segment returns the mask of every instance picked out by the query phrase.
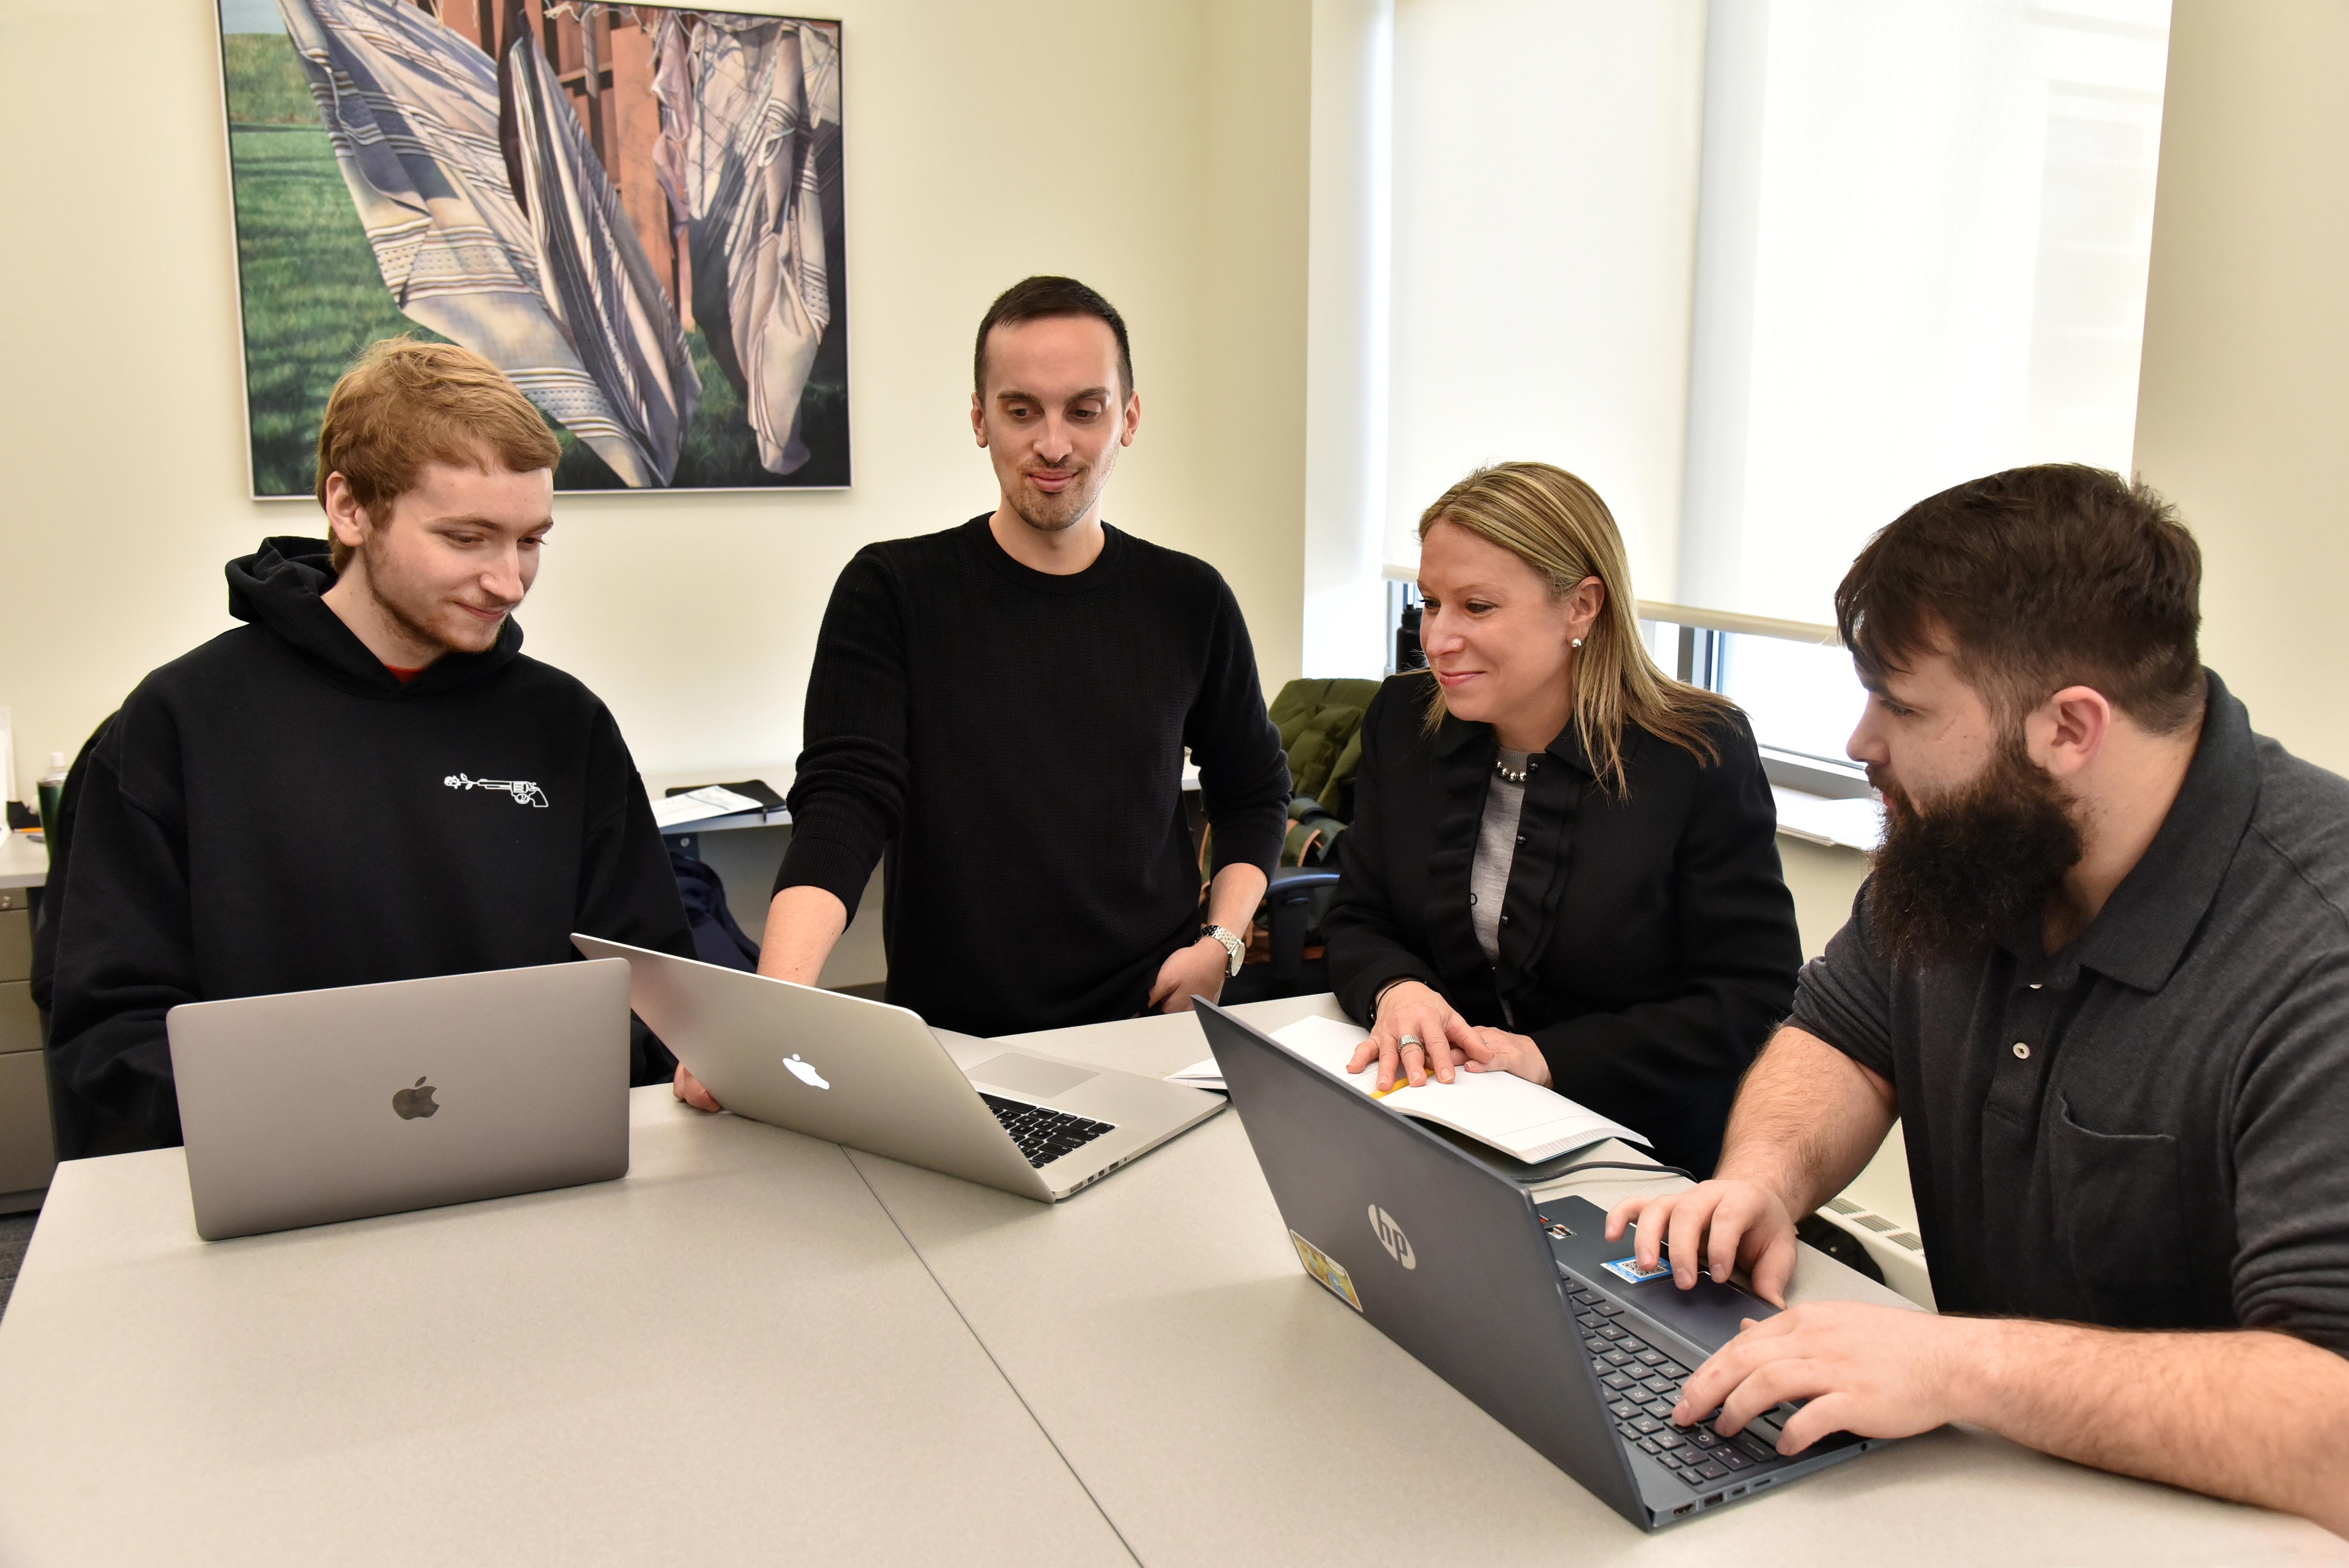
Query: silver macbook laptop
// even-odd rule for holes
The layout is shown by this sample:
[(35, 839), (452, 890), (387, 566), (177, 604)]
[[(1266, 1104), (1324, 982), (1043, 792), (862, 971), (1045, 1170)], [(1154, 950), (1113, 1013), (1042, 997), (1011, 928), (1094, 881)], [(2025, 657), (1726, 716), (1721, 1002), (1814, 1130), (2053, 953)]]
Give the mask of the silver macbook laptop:
[(625, 963), (595, 961), (176, 1006), (166, 1016), (197, 1233), (212, 1240), (616, 1179), (628, 1171), (629, 972)]
[(1092, 1067), (929, 1028), (916, 1014), (898, 1007), (582, 935), (573, 942), (590, 957), (625, 956), (633, 967), (631, 1000), (636, 1012), (729, 1111), (1039, 1201), (1062, 1200), (1224, 1109), (1224, 1098), (1135, 1074)]

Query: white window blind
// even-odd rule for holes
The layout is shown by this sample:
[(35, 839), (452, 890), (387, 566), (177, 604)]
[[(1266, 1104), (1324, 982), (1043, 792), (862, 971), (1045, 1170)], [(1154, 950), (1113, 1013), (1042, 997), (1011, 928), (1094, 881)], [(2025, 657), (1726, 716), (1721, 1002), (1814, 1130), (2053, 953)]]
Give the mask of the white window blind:
[[(1651, 619), (1728, 632), (1711, 676), (1791, 750), (1828, 758), (1860, 699), (1846, 659), (1805, 647), (1832, 618), (1831, 592), (1868, 535), (1921, 498), (1962, 480), (2027, 462), (2070, 459), (2128, 470), (2168, 42), (2168, 0), (1354, 0), (1391, 29), (1391, 153), (1374, 160), (1391, 205), (1357, 253), (1316, 231), (1317, 267), (1346, 259), (1392, 296), (1371, 321), (1384, 386), (1350, 418), (1376, 499), (1322, 526), (1357, 533), (1402, 576), (1418, 556), (1410, 526), (1428, 501), (1477, 462), (1535, 457), (1583, 473), (1614, 506)], [(1328, 376), (1308, 394), (1323, 404), (1353, 393), (1360, 379)]]
[(1826, 622), (1834, 586), (1867, 537), (1916, 500), (1960, 480), (2022, 463), (2069, 459), (2128, 470), (2167, 45), (2168, 0), (1716, 0), (1710, 9), (1686, 469), (1675, 600), (1692, 608)]
[(1704, 0), (1396, 0), (1393, 7), (1392, 312), (1383, 519), (1385, 559), (1414, 562), (1419, 512), (1476, 465), (1505, 459), (1545, 459), (1581, 474), (1607, 498), (1624, 531), (1641, 593), (1667, 591), (1673, 582), (1680, 512), (1704, 48)]

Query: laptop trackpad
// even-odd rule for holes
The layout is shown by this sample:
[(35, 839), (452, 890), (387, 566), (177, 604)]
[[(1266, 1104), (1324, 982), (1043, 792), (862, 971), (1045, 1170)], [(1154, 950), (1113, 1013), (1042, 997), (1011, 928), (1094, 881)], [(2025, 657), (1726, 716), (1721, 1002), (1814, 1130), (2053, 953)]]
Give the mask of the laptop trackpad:
[(968, 1078), (994, 1086), (1039, 1096), (1061, 1094), (1098, 1076), (1095, 1072), (1063, 1064), (1015, 1054), (1001, 1054), (968, 1070)]

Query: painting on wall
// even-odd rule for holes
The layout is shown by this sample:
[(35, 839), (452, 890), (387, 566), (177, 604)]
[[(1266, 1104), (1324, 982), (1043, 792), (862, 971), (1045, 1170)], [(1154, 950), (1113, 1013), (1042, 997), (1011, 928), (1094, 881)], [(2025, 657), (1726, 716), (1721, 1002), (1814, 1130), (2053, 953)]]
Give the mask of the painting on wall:
[(839, 22), (585, 0), (219, 0), (254, 493), (260, 498), (312, 494), (316, 432), (333, 384), (368, 342), (400, 335), (462, 344), (501, 366), (543, 412), (564, 447), (555, 481), (561, 490), (840, 487), (850, 482)]

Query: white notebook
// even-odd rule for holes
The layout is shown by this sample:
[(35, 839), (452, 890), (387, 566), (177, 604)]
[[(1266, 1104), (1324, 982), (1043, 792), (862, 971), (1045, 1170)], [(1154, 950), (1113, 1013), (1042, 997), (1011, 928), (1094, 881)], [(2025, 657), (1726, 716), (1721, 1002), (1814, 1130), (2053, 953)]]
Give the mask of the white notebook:
[[(1613, 1138), (1646, 1147), (1648, 1139), (1548, 1089), (1509, 1073), (1456, 1071), (1453, 1084), (1432, 1078), (1416, 1088), (1401, 1080), (1382, 1097), (1375, 1092), (1376, 1064), (1358, 1074), (1349, 1074), (1345, 1068), (1367, 1032), (1349, 1022), (1314, 1016), (1273, 1032), (1270, 1037), (1306, 1061), (1391, 1108), (1475, 1139), (1531, 1164)], [(1212, 1057), (1168, 1075), (1169, 1081), (1217, 1090), (1226, 1087)]]
[(712, 785), (660, 799), (652, 803), (656, 825), (665, 830), (696, 821), (766, 809), (760, 800)]

